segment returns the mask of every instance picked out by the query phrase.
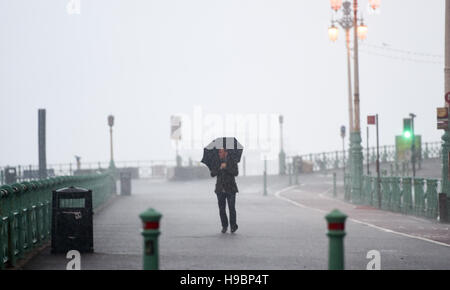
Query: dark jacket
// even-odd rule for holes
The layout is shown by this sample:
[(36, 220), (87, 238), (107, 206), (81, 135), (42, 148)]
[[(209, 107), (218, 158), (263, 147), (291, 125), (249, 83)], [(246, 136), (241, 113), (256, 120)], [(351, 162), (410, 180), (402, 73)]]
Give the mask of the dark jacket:
[(215, 189), (215, 193), (219, 193), (223, 192), (230, 193), (234, 193), (238, 192), (237, 185), (235, 181), (235, 177), (238, 176), (238, 167), (236, 162), (229, 158), (227, 158), (225, 162), (227, 163), (226, 168), (220, 169), (220, 165), (216, 168), (211, 170), (211, 176), (213, 177), (217, 176), (216, 186)]

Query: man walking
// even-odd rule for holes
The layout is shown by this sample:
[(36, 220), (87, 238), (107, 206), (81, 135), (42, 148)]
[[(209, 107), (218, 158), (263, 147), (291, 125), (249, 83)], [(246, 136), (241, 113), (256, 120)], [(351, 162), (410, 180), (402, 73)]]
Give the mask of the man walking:
[[(216, 169), (211, 170), (211, 176), (213, 177), (217, 176), (217, 180), (215, 190), (218, 200), (219, 212), (222, 225), (222, 233), (226, 233), (229, 224), (231, 227), (231, 233), (233, 233), (238, 229), (238, 225), (236, 223), (236, 219), (235, 200), (238, 189), (235, 181), (235, 177), (238, 176), (238, 167), (236, 163), (233, 159), (228, 157), (228, 152), (224, 149), (219, 149), (218, 154), (219, 154), (220, 166)], [(226, 212), (226, 206), (227, 202), (229, 211), (230, 218), (229, 222)]]

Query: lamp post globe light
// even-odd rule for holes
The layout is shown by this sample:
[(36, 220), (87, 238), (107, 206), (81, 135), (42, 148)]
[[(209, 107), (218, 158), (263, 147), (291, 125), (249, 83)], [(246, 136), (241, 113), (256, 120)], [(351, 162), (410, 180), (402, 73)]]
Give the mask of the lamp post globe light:
[[(356, 203), (360, 202), (362, 186), (363, 166), (362, 143), (360, 125), (360, 106), (359, 83), (359, 70), (358, 47), (358, 41), (363, 40), (367, 38), (368, 28), (364, 23), (362, 19), (358, 17), (358, 0), (353, 0), (353, 8), (351, 1), (330, 0), (331, 8), (334, 12), (335, 16), (341, 13), (341, 17), (336, 20), (333, 19), (331, 26), (328, 31), (329, 37), (331, 41), (335, 42), (338, 37), (338, 30), (335, 24), (339, 24), (346, 32), (347, 57), (348, 89), (349, 119), (350, 142), (349, 167), (351, 175), (352, 188), (351, 191), (351, 200)], [(353, 43), (354, 57), (353, 62), (354, 68), (354, 88), (352, 94), (351, 71), (350, 31), (353, 27), (354, 35)], [(380, 0), (369, 0), (370, 7), (374, 10), (380, 8)]]
[(328, 31), (329, 37), (332, 42), (335, 42), (338, 38), (339, 33), (339, 29), (334, 25), (334, 23), (329, 27)]
[(331, 7), (334, 11), (338, 11), (341, 8), (342, 4), (342, 0), (330, 0)]
[(361, 23), (358, 27), (357, 31), (358, 37), (361, 40), (365, 40), (367, 36), (368, 28), (364, 23), (362, 20)]

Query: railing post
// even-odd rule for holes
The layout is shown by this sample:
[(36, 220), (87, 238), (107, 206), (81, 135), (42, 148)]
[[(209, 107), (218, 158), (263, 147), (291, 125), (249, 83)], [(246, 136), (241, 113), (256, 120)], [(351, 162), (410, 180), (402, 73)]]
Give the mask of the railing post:
[(344, 251), (344, 238), (346, 234), (345, 231), (345, 221), (347, 216), (338, 210), (334, 210), (325, 217), (328, 225), (328, 230), (327, 235), (329, 238), (329, 263), (328, 270), (344, 270), (344, 258), (345, 260)]
[(345, 179), (344, 184), (345, 182), (345, 188), (344, 199), (347, 201), (349, 201), (351, 197), (351, 187), (352, 183), (351, 180), (351, 176), (350, 174), (346, 174), (344, 178)]
[(399, 212), (401, 208), (401, 197), (400, 182), (400, 178), (398, 177), (392, 177), (392, 205), (391, 207), (394, 212)]
[(384, 147), (384, 152), (382, 156), (382, 162), (385, 163), (387, 162), (388, 158), (387, 153), (387, 149), (385, 145)]
[(366, 203), (370, 205), (372, 205), (372, 181), (371, 176), (365, 176), (363, 180), (364, 182), (364, 187), (363, 185), (364, 191), (364, 198)]
[(320, 171), (325, 171), (327, 167), (326, 164), (326, 157), (325, 153), (322, 153), (322, 160), (320, 162)]
[(337, 195), (336, 179), (336, 172), (333, 172), (333, 196), (336, 197)]
[(288, 165), (289, 181), (289, 186), (293, 185), (292, 184), (292, 163), (289, 163)]
[(410, 214), (412, 209), (412, 192), (411, 188), (412, 184), (412, 179), (408, 177), (406, 177), (402, 179), (402, 193), (403, 199), (402, 208), (402, 212), (405, 214)]
[(389, 178), (385, 177), (382, 177), (381, 180), (381, 188), (380, 192), (381, 198), (381, 208), (385, 210), (389, 210), (390, 202), (391, 195), (390, 182)]
[(339, 160), (338, 151), (336, 151), (335, 154), (335, 156), (334, 169), (338, 169), (339, 167)]
[(429, 179), (428, 181), (427, 179), (427, 189), (425, 197), (427, 200), (427, 216), (430, 218), (435, 219), (437, 218), (438, 208), (438, 201), (437, 184), (437, 180), (433, 180)]
[(140, 214), (143, 226), (142, 235), (144, 239), (144, 243), (143, 248), (144, 248), (143, 259), (143, 270), (159, 270), (159, 252), (158, 237), (160, 234), (159, 227), (162, 214), (151, 208), (146, 211)]
[(423, 216), (424, 214), (425, 203), (424, 196), (424, 179), (420, 178), (415, 178), (414, 181), (414, 213), (419, 216)]

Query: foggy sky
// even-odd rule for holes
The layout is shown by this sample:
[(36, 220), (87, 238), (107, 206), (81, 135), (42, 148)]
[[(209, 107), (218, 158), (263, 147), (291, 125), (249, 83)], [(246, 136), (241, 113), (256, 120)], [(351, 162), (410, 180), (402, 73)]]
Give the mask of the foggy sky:
[[(73, 155), (81, 155), (84, 161), (104, 161), (109, 159), (109, 133), (106, 119), (108, 114), (115, 115), (114, 139), (116, 160), (174, 159), (174, 151), (169, 138), (170, 116), (175, 113), (193, 114), (194, 106), (201, 106), (204, 112), (217, 114), (278, 113), (285, 115), (285, 146), (288, 154), (330, 151), (342, 148), (339, 129), (342, 124), (348, 126), (347, 74), (344, 32), (336, 43), (329, 42), (327, 31), (332, 16), (328, 0), (311, 1), (301, 0), (156, 0), (81, 0), (81, 13), (69, 15), (66, 10), (67, 0), (0, 0), (0, 101), (1, 165), (37, 164), (37, 109), (47, 108), (47, 163), (74, 162)], [(380, 13), (372, 15), (366, 10), (366, 0), (361, 5), (369, 33), (365, 44), (388, 47), (392, 50), (370, 49), (362, 43), (360, 57), (361, 119), (363, 142), (365, 147), (366, 115), (378, 113), (380, 117), (380, 144), (392, 144), (402, 129), (402, 119), (412, 112), (417, 114), (416, 131), (423, 136), (423, 141), (439, 141), (443, 131), (436, 130), (436, 108), (444, 104), (443, 58), (421, 56), (417, 54), (393, 53), (395, 49), (443, 56), (444, 50), (444, 1), (383, 0)], [(412, 58), (416, 61), (399, 60), (390, 57)], [(417, 60), (431, 60), (439, 63), (424, 63)], [(367, 54), (368, 50), (385, 56)]]

